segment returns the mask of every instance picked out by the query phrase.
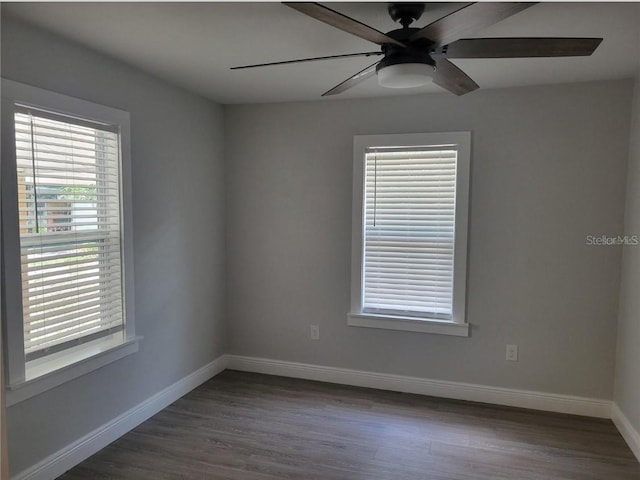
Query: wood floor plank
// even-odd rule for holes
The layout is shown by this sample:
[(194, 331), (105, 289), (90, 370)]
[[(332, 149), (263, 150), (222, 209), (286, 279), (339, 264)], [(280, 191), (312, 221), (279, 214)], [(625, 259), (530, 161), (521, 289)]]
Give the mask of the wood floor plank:
[(159, 479), (232, 480), (549, 480), (640, 480), (640, 466), (611, 421), (415, 395), (232, 371), (226, 371), (188, 394), (78, 466), (61, 476), (61, 480), (110, 479), (135, 480)]

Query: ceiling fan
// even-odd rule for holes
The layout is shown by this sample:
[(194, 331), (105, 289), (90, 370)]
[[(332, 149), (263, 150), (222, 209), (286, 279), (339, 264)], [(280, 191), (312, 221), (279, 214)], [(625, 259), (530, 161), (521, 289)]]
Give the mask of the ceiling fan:
[(392, 88), (409, 88), (423, 85), (431, 81), (457, 95), (463, 95), (480, 87), (473, 80), (449, 60), (459, 58), (502, 58), (588, 56), (592, 54), (601, 42), (602, 38), (464, 38), (536, 4), (534, 3), (508, 2), (486, 2), (472, 3), (421, 28), (410, 27), (412, 23), (420, 18), (425, 9), (425, 3), (388, 3), (388, 12), (393, 20), (401, 24), (402, 28), (383, 33), (369, 26), (318, 3), (308, 2), (283, 2), (288, 6), (315, 19), (381, 46), (381, 50), (232, 67), (232, 70), (350, 57), (384, 56), (383, 58), (327, 91), (322, 96), (339, 94), (377, 74), (380, 85)]

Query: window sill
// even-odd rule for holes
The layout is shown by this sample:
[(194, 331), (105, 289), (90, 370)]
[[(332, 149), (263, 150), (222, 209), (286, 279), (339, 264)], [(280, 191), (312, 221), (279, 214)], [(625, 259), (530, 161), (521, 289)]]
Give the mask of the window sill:
[(33, 361), (27, 364), (25, 378), (23, 382), (8, 385), (6, 391), (6, 403), (9, 407), (95, 370), (115, 361), (137, 352), (139, 348), (139, 342), (143, 337), (134, 337), (123, 341), (120, 335), (90, 342), (50, 356), (45, 362)]
[(358, 327), (377, 328), (382, 329), (447, 335), (469, 337), (469, 323), (457, 323), (446, 321), (431, 320), (397, 316), (365, 314), (359, 314), (350, 313), (348, 316), (348, 325)]

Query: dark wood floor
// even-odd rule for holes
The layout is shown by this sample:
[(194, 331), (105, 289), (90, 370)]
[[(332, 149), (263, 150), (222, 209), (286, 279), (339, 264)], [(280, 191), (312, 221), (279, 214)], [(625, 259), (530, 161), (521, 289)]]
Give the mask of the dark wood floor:
[(65, 480), (108, 479), (196, 479), (263, 480), (286, 479), (317, 480), (474, 480), (478, 479), (539, 480), (613, 480), (640, 479), (640, 466), (611, 421), (517, 409), (254, 374), (226, 371), (193, 391), (60, 478)]

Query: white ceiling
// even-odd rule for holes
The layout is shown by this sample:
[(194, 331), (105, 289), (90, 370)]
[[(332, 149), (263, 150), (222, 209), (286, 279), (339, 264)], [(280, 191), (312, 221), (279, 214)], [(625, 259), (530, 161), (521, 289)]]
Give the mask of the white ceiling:
[[(3, 3), (3, 11), (77, 41), (221, 103), (234, 104), (318, 99), (322, 93), (373, 62), (371, 58), (341, 59), (236, 71), (228, 70), (232, 66), (347, 53), (379, 50), (377, 46), (312, 19), (279, 3), (239, 3)], [(481, 32), (480, 37), (555, 36), (601, 37), (605, 40), (591, 57), (542, 59), (486, 59), (454, 61), (483, 88), (489, 88), (586, 81), (631, 77), (637, 72), (640, 57), (638, 35), (638, 3), (595, 2), (591, 3), (540, 3)], [(332, 3), (331, 7), (385, 32), (397, 27), (388, 16), (385, 3)], [(335, 98), (369, 97), (443, 91), (434, 85), (401, 91), (379, 87), (374, 77)], [(465, 3), (428, 3), (426, 12), (416, 25), (423, 26)]]

